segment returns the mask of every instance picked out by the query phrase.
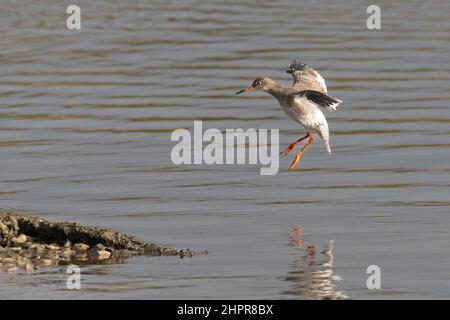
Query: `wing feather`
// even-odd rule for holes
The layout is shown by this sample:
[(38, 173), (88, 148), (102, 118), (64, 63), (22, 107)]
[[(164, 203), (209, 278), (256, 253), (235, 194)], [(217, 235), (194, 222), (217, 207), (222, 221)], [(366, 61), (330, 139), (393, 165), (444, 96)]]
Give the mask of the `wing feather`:
[(293, 80), (293, 87), (300, 90), (311, 89), (326, 93), (327, 89), (325, 81), (321, 75), (317, 71), (312, 68), (301, 62), (297, 62), (296, 60), (292, 60), (286, 72), (287, 73), (292, 74)]
[(296, 94), (301, 97), (305, 97), (307, 99), (311, 102), (323, 108), (334, 111), (342, 101), (338, 99), (317, 91), (311, 90), (304, 90), (297, 93)]

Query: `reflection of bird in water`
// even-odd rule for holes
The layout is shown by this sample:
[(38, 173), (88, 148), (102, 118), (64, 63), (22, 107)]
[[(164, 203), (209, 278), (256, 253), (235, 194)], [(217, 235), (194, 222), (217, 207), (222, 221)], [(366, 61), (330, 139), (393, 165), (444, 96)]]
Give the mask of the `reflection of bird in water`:
[(322, 299), (348, 299), (346, 295), (336, 290), (336, 283), (342, 279), (339, 276), (335, 275), (333, 269), (333, 251), (334, 241), (332, 240), (325, 246), (321, 252), (323, 259), (319, 262), (316, 255), (316, 248), (312, 245), (305, 246), (304, 242), (301, 238), (302, 228), (297, 226), (288, 229), (288, 245), (299, 250), (293, 254), (294, 258), (291, 271), (289, 271), (285, 279), (293, 284), (290, 290), (285, 291), (284, 294), (294, 295), (298, 298), (309, 299), (317, 298)]

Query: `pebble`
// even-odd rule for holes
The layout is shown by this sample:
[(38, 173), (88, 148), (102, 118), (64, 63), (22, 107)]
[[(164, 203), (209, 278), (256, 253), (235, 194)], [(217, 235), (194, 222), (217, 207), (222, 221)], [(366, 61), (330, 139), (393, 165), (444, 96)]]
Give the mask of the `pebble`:
[(54, 262), (50, 259), (41, 259), (40, 262), (44, 265), (50, 265)]
[(69, 248), (65, 248), (61, 253), (61, 255), (67, 257), (72, 255), (75, 254), (75, 251), (74, 251)]
[(27, 241), (27, 239), (26, 235), (22, 234), (18, 235), (17, 237), (13, 237), (10, 239), (12, 243), (19, 244), (19, 243), (23, 243)]
[(32, 244), (30, 247), (30, 248), (40, 252), (44, 251), (46, 246), (44, 244), (40, 244), (36, 243), (37, 244)]
[(87, 251), (89, 249), (89, 245), (82, 243), (77, 243), (74, 245), (74, 249), (77, 251)]
[(100, 250), (96, 252), (98, 252), (98, 259), (102, 260), (103, 259), (108, 259), (111, 255), (112, 254), (108, 251), (104, 250)]
[(99, 250), (105, 250), (106, 248), (104, 245), (99, 243), (99, 244), (96, 245), (96, 248)]
[(111, 255), (110, 251), (102, 250), (91, 249), (88, 254), (100, 260), (108, 259)]
[(50, 245), (45, 245), (45, 249), (53, 251), (56, 251), (60, 249), (59, 246), (58, 246), (54, 244), (48, 244)]

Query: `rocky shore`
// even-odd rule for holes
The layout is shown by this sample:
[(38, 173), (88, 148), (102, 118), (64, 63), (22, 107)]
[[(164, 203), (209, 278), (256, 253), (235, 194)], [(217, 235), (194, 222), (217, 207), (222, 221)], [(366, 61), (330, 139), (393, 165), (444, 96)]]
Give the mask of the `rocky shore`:
[(0, 270), (8, 272), (15, 272), (22, 268), (26, 273), (32, 273), (40, 267), (73, 264), (106, 263), (119, 263), (133, 256), (139, 255), (156, 256), (177, 256), (181, 257), (190, 256), (194, 254), (190, 249), (178, 250), (153, 243), (145, 242), (135, 237), (103, 228), (82, 226), (76, 223), (64, 222), (57, 223), (47, 221), (35, 216), (24, 216), (6, 211), (0, 211)]

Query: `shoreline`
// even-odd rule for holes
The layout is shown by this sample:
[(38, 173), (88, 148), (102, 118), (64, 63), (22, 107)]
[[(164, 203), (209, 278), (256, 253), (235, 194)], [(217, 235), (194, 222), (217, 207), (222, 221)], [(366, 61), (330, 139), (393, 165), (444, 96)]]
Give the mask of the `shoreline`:
[(24, 269), (26, 273), (31, 273), (40, 267), (74, 264), (120, 263), (133, 256), (165, 256), (192, 257), (195, 253), (189, 249), (180, 250), (150, 242), (146, 242), (134, 236), (104, 228), (84, 226), (71, 222), (49, 222), (37, 216), (20, 215), (8, 210), (2, 210), (0, 214), (0, 269), (9, 272), (16, 272), (18, 268)]

